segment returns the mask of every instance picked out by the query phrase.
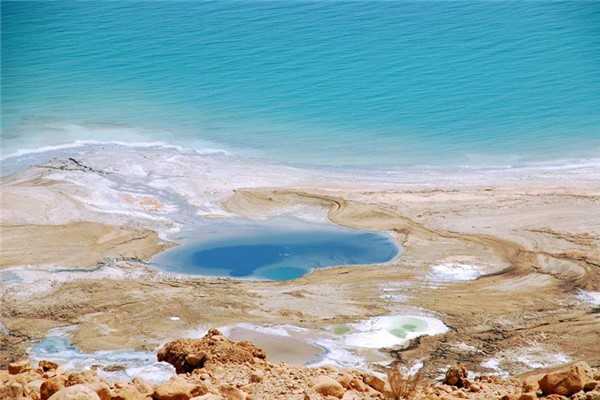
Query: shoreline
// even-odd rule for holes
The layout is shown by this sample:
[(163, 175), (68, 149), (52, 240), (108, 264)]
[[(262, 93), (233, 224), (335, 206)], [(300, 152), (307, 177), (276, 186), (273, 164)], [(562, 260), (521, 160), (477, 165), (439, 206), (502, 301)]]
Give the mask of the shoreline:
[[(408, 363), (425, 360), (424, 371), (432, 377), (445, 364), (470, 357), (470, 370), (489, 372), (487, 365), (512, 374), (527, 368), (525, 364), (509, 362), (510, 354), (536, 358), (539, 353), (562, 354), (597, 365), (600, 361), (591, 346), (600, 338), (600, 322), (591, 305), (579, 300), (580, 292), (598, 292), (600, 282), (593, 265), (600, 261), (600, 187), (595, 176), (568, 181), (569, 175), (523, 178), (494, 185), (466, 180), (462, 188), (449, 187), (428, 174), (428, 185), (370, 182), (361, 177), (341, 183), (328, 176), (293, 168), (241, 163), (232, 157), (182, 154), (174, 150), (121, 148), (117, 146), (78, 156), (75, 162), (60, 158), (2, 179), (2, 227), (19, 225), (23, 231), (18, 241), (58, 237), (51, 245), (57, 264), (63, 261), (68, 241), (94, 250), (98, 256), (90, 264), (100, 262), (110, 237), (122, 243), (116, 232), (134, 227), (142, 232), (156, 232), (147, 243), (150, 254), (158, 241), (166, 241), (193, 221), (203, 218), (239, 218), (262, 219), (290, 215), (309, 221), (328, 221), (348, 228), (389, 232), (404, 249), (400, 257), (385, 265), (340, 267), (316, 271), (290, 282), (242, 281), (214, 278), (171, 276), (145, 270), (131, 260), (118, 263), (107, 272), (62, 272), (59, 280), (47, 275), (45, 290), (36, 290), (36, 284), (13, 283), (0, 287), (6, 307), (0, 314), (0, 322), (13, 334), (2, 338), (8, 353), (6, 359), (18, 356), (49, 329), (71, 323), (79, 326), (72, 340), (83, 352), (124, 348), (147, 349), (169, 338), (180, 337), (194, 327), (245, 323), (273, 325), (290, 324), (308, 328), (351, 323), (378, 316), (421, 312), (438, 317), (451, 328), (447, 334), (421, 338), (417, 348), (393, 351)], [(453, 265), (467, 265), (479, 274), (476, 280), (435, 280), (436, 266), (452, 270)], [(88, 231), (104, 225), (109, 230), (97, 236), (78, 233), (56, 235), (58, 229), (84, 220)], [(181, 319), (174, 323), (161, 322), (175, 315)], [(36, 230), (42, 221), (47, 228), (42, 235)], [(26, 286), (30, 297), (18, 295)]]

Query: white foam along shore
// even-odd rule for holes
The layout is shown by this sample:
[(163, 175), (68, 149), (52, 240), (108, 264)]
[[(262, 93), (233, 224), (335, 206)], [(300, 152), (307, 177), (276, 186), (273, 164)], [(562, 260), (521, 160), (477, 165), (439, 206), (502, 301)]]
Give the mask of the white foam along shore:
[(112, 350), (84, 353), (71, 344), (71, 333), (77, 327), (69, 327), (52, 329), (44, 339), (29, 349), (29, 356), (35, 362), (43, 359), (58, 362), (65, 370), (72, 371), (88, 370), (93, 368), (97, 369), (98, 374), (111, 382), (122, 381), (129, 381), (135, 377), (140, 377), (152, 383), (161, 383), (166, 381), (175, 374), (175, 369), (170, 364), (163, 362), (158, 362), (156, 358), (156, 351), (152, 352), (128, 350)]

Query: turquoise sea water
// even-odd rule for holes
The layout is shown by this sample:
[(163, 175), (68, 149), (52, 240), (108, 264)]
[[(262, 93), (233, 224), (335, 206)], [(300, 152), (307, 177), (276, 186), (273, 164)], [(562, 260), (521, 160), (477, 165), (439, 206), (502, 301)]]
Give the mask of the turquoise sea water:
[[(217, 146), (280, 162), (311, 165), (400, 168), (410, 166), (484, 166), (594, 158), (600, 154), (600, 3), (596, 1), (504, 1), (500, 2), (362, 1), (281, 1), (75, 2), (61, 1), (2, 2), (2, 150), (5, 155), (18, 149), (60, 144), (79, 139), (170, 142), (190, 147)], [(94, 130), (99, 126), (115, 126), (115, 130)]]

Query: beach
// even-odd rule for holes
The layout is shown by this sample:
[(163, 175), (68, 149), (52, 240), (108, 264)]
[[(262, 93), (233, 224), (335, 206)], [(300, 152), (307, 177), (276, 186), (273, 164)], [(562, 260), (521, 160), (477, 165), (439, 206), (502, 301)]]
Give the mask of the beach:
[[(318, 362), (376, 370), (395, 358), (408, 366), (422, 361), (424, 371), (433, 379), (446, 365), (464, 361), (473, 372), (512, 375), (580, 360), (598, 366), (597, 346), (600, 330), (595, 296), (600, 289), (598, 266), (600, 258), (600, 188), (594, 164), (556, 168), (467, 171), (421, 173), (418, 184), (411, 174), (378, 174), (302, 169), (238, 159), (223, 155), (205, 155), (168, 148), (107, 145), (79, 155), (62, 154), (36, 164), (2, 178), (2, 291), (3, 361), (18, 360), (53, 328), (76, 326), (70, 334), (72, 342), (82, 352), (130, 350), (151, 351), (168, 339), (199, 336), (210, 327), (235, 329), (239, 325), (266, 329), (289, 326), (307, 330), (297, 340), (300, 354), (288, 355), (290, 362)], [(177, 243), (173, 238), (196, 220), (242, 219), (260, 221), (280, 216), (390, 234), (402, 248), (400, 256), (385, 264), (318, 269), (293, 281), (238, 280), (166, 273), (143, 261)], [(442, 321), (448, 330), (411, 342), (368, 354), (331, 334), (333, 328), (391, 315), (415, 315)], [(286, 360), (279, 335), (272, 336), (271, 357)]]

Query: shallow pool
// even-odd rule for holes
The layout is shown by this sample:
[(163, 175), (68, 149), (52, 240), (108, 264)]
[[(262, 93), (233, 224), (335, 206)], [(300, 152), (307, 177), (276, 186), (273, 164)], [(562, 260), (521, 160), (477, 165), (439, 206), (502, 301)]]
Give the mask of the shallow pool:
[(309, 223), (288, 219), (279, 219), (258, 223), (249, 223), (229, 221), (218, 221), (183, 231), (177, 240), (181, 244), (152, 258), (152, 263), (159, 268), (171, 272), (199, 275), (272, 280), (288, 280), (298, 278), (314, 269), (342, 265), (358, 265), (382, 263), (391, 260), (399, 254), (399, 248), (390, 236), (379, 233), (358, 231), (332, 225)]

